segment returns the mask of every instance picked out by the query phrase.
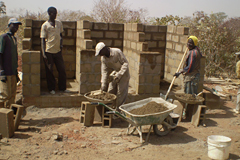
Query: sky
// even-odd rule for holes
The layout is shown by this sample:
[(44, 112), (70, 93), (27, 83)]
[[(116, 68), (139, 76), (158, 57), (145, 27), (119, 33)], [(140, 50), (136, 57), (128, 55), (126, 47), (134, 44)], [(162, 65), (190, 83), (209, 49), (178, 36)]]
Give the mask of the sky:
[[(199, 11), (203, 11), (208, 14), (220, 12), (224, 12), (230, 17), (240, 17), (240, 10), (239, 8), (240, 4), (240, 0), (125, 0), (126, 4), (132, 9), (136, 9), (145, 8), (148, 12), (147, 17), (163, 17), (167, 15), (180, 16), (180, 17), (191, 16), (194, 12)], [(26, 10), (34, 12), (42, 12), (46, 11), (48, 7), (53, 6), (60, 10), (72, 10), (76, 11), (79, 10), (84, 12), (89, 15), (94, 5), (94, 3), (99, 0), (0, 0), (4, 2), (7, 8), (7, 15), (10, 15), (20, 9)]]

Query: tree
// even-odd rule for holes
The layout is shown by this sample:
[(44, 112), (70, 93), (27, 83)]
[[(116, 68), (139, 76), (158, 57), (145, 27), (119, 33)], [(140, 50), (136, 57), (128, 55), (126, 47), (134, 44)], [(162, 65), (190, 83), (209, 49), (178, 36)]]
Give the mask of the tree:
[(186, 26), (190, 28), (190, 34), (197, 36), (200, 41), (199, 44), (199, 48), (201, 49), (202, 53), (206, 55), (206, 65), (205, 70), (207, 76), (215, 76), (232, 77), (235, 73), (235, 60), (235, 56), (233, 53), (237, 52), (240, 47), (239, 39), (240, 33), (238, 27), (240, 23), (240, 19), (238, 18), (232, 19), (228, 19), (226, 14), (222, 12), (210, 14), (210, 16), (202, 11), (198, 11), (193, 14), (193, 18), (189, 21), (184, 21)]
[(150, 21), (151, 24), (156, 25), (179, 25), (180, 22), (181, 24), (181, 20), (184, 18), (178, 16), (168, 15), (170, 16), (166, 15), (165, 17), (160, 17), (162, 18), (157, 17), (153, 17)]
[(2, 14), (6, 14), (6, 6), (3, 1), (0, 1), (0, 16)]
[(141, 23), (145, 22), (145, 15), (147, 14), (147, 10), (143, 9), (135, 10), (130, 9), (124, 0), (97, 0), (99, 1), (95, 2), (92, 12), (92, 17), (98, 21), (106, 22), (110, 22), (113, 23), (113, 22), (117, 23), (136, 22)]

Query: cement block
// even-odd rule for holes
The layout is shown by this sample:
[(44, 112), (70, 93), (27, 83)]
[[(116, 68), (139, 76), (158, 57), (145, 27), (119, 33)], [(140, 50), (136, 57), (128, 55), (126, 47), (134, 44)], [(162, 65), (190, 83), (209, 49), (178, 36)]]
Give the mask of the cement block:
[(179, 42), (179, 36), (177, 35), (172, 35), (172, 41), (175, 42)]
[(43, 20), (33, 20), (32, 23), (32, 28), (39, 28), (40, 29), (42, 25), (45, 21)]
[(92, 40), (84, 40), (84, 48), (87, 49), (93, 49)]
[(64, 38), (62, 44), (65, 45), (70, 45), (74, 46), (76, 42), (75, 43), (75, 38), (67, 38), (69, 39)]
[(173, 49), (173, 43), (172, 42), (168, 42), (167, 40), (166, 47), (168, 49)]
[(31, 50), (32, 44), (32, 39), (30, 38), (24, 38), (22, 41), (22, 46), (23, 50)]
[(143, 24), (136, 23), (132, 23), (132, 31), (143, 32), (144, 31), (144, 27)]
[(0, 133), (1, 133), (3, 137), (11, 138), (14, 134), (14, 114), (12, 109), (0, 108)]
[(91, 37), (94, 38), (103, 38), (103, 33), (105, 32), (101, 31), (91, 31)]
[(30, 19), (25, 19), (25, 27), (32, 27), (32, 21), (34, 20)]
[(165, 48), (166, 46), (166, 41), (159, 41), (158, 43), (158, 47), (161, 48)]
[(187, 44), (187, 42), (188, 36), (180, 36), (180, 43)]
[(105, 38), (118, 38), (119, 36), (119, 32), (118, 32), (109, 31), (105, 32)]
[(23, 65), (24, 63), (28, 63), (30, 60), (30, 53), (25, 51), (22, 53), (22, 61)]
[(123, 47), (123, 41), (121, 40), (114, 40), (114, 44), (113, 47)]
[(109, 30), (123, 31), (124, 27), (124, 24), (116, 23), (109, 23)]
[(176, 31), (176, 26), (172, 25), (168, 25), (167, 28), (167, 32), (170, 33), (175, 33)]
[(152, 40), (152, 34), (146, 33), (145, 34), (145, 41), (149, 41)]
[(153, 37), (152, 40), (162, 40), (162, 41), (166, 40), (166, 33), (155, 33), (151, 36)]
[(167, 32), (167, 26), (159, 26), (159, 32)]
[(157, 46), (157, 41), (148, 41), (148, 48), (156, 48)]
[(31, 73), (40, 74), (40, 64), (32, 64), (30, 65), (31, 67)]
[(181, 52), (183, 51), (183, 45), (182, 44), (178, 44), (178, 42), (175, 46), (175, 50)]
[(32, 28), (28, 27), (27, 27), (25, 28), (24, 29), (24, 38), (31, 38), (32, 36)]
[(28, 84), (30, 84), (30, 75), (24, 74), (23, 77), (22, 81), (23, 85)]
[(76, 24), (77, 26), (76, 22), (70, 21), (62, 21), (63, 26), (64, 30), (67, 29), (76, 29)]
[(41, 61), (40, 56), (40, 51), (34, 51), (36, 52), (32, 51), (30, 53), (30, 62), (33, 63), (40, 63), (40, 59)]
[(96, 30), (108, 30), (108, 23), (94, 22), (93, 25), (93, 29)]
[(24, 74), (29, 73), (30, 73), (30, 65), (28, 64), (23, 64), (22, 66), (22, 70)]
[(82, 21), (77, 21), (77, 29), (90, 29), (90, 22), (86, 20), (80, 20)]
[(40, 74), (35, 74), (37, 75), (31, 75), (31, 84), (39, 84), (40, 86), (40, 77), (41, 79)]
[(178, 26), (177, 29), (177, 34), (184, 35), (188, 35), (189, 33), (189, 28), (188, 27)]
[(159, 30), (158, 26), (156, 25), (145, 25), (145, 30), (143, 31), (148, 32), (158, 32)]

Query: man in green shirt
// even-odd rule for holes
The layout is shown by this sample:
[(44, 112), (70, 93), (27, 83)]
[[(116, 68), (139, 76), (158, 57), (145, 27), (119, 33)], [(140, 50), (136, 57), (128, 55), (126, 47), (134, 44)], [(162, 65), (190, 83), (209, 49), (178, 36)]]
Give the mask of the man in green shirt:
[(16, 38), (14, 35), (17, 31), (19, 27), (22, 23), (20, 22), (15, 18), (11, 18), (8, 22), (9, 32), (6, 33), (0, 36), (0, 86), (1, 98), (4, 102), (5, 100), (4, 107), (6, 108), (10, 108), (11, 104), (15, 103), (16, 89), (18, 78), (18, 70), (17, 72), (18, 65), (18, 61), (17, 42)]

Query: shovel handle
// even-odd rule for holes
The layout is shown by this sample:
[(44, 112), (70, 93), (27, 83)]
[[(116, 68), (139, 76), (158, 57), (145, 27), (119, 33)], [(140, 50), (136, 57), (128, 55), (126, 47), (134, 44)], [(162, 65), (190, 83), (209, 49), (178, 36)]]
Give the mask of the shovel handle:
[[(176, 78), (176, 77), (175, 75), (171, 83), (167, 92), (165, 96), (165, 100), (166, 100), (171, 89)], [(187, 53), (188, 49), (187, 47), (185, 51), (185, 52), (178, 67), (176, 72), (179, 72), (180, 68)]]

